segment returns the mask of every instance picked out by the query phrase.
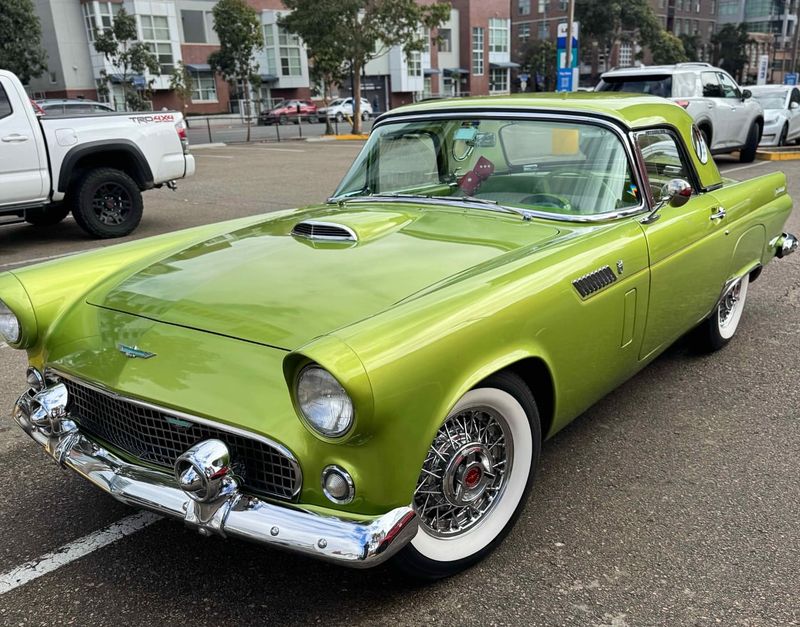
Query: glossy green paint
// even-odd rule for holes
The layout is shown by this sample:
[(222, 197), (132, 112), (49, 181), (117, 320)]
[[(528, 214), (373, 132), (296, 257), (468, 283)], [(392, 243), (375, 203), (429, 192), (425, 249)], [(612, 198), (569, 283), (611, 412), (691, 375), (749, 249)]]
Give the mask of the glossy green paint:
[[(30, 362), (63, 370), (124, 394), (263, 434), (291, 449), (303, 469), (303, 485), (298, 507), (370, 516), (409, 503), (425, 453), (440, 423), (461, 395), (493, 372), (519, 363), (535, 363), (548, 377), (530, 382), (555, 400), (539, 408), (549, 436), (636, 372), (713, 309), (726, 281), (772, 259), (769, 241), (780, 233), (792, 207), (782, 174), (773, 174), (696, 195), (682, 208), (666, 207), (653, 224), (641, 224), (645, 214), (596, 223), (575, 223), (542, 219), (523, 221), (519, 216), (486, 210), (396, 201), (343, 203), (250, 218), (152, 238), (0, 275), (0, 298), (35, 317), (36, 332), (27, 339)], [(342, 439), (324, 439), (307, 429), (292, 403), (297, 371), (312, 361), (332, 371), (355, 401), (356, 424)], [(630, 126), (669, 125), (688, 141), (692, 122), (681, 108), (647, 99), (607, 98), (609, 105), (551, 98), (553, 105), (586, 115), (598, 112)], [(300, 219), (334, 220), (358, 232), (358, 243), (313, 243), (289, 234)], [(348, 505), (335, 507), (321, 494), (320, 473), (327, 464), (340, 464), (353, 474), (357, 497)], [(582, 299), (572, 281), (605, 266), (611, 268), (617, 280), (594, 295)], [(521, 98), (460, 100), (456, 106), (546, 108), (539, 99)], [(122, 342), (157, 354), (149, 360), (126, 359), (115, 347)], [(710, 221), (711, 210), (722, 203), (729, 212), (724, 226)], [(713, 161), (701, 177), (708, 181), (720, 178)], [(443, 105), (432, 103), (413, 107), (421, 113)]]

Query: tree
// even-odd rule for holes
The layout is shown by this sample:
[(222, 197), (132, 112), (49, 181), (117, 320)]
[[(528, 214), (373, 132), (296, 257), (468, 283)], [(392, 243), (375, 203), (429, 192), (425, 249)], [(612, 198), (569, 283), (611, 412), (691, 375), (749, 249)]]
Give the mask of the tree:
[(549, 40), (530, 40), (525, 46), (521, 54), (521, 64), (531, 75), (530, 82), (533, 88), (532, 91), (540, 90), (540, 85), (536, 78), (539, 75), (544, 77), (544, 79), (542, 87), (544, 91), (549, 91), (555, 86), (557, 51), (555, 44)]
[(245, 95), (247, 132), (246, 141), (250, 142), (251, 128), (251, 85), (260, 83), (257, 73), (258, 64), (255, 58), (256, 52), (263, 49), (264, 43), (262, 27), (257, 12), (243, 0), (220, 0), (213, 8), (214, 27), (220, 42), (220, 48), (209, 56), (208, 60), (210, 65), (230, 82), (243, 85)]
[[(426, 29), (431, 30), (437, 28), (448, 19), (450, 12), (450, 3), (437, 0), (434, 4), (420, 5), (414, 0), (284, 0), (285, 6), (293, 12), (280, 18), (281, 26), (299, 35), (311, 50), (324, 50), (328, 47), (332, 61), (338, 61), (340, 65), (348, 65), (353, 77), (353, 133), (361, 133), (361, 71), (368, 62), (394, 46), (401, 46), (407, 56), (423, 50), (427, 43)], [(336, 46), (330, 47), (332, 40)]]
[(654, 64), (673, 64), (687, 61), (687, 57), (681, 39), (670, 33), (665, 31), (661, 31), (656, 41), (651, 43), (650, 48), (652, 55)]
[[(599, 49), (607, 58), (614, 44), (618, 42), (637, 42), (646, 46), (651, 46), (658, 41), (661, 27), (647, 0), (575, 0), (575, 19), (581, 23), (581, 37), (584, 42), (595, 43)], [(592, 63), (592, 73), (596, 78), (597, 67), (594, 57)], [(591, 51), (593, 45), (584, 45), (582, 50)]]
[(186, 112), (187, 101), (190, 101), (193, 91), (193, 80), (191, 74), (181, 60), (176, 65), (170, 77), (170, 89), (174, 92), (181, 102), (182, 107), (181, 112), (185, 114)]
[(700, 36), (697, 34), (681, 34), (679, 37), (683, 45), (683, 48), (686, 55), (686, 60), (692, 62), (700, 61), (700, 51), (702, 44)]
[(32, 78), (39, 77), (47, 69), (45, 52), (40, 45), (42, 35), (40, 21), (34, 10), (33, 0), (3, 0), (0, 4), (0, 68), (7, 69), (15, 73), (23, 84), (27, 84)]
[[(100, 32), (95, 31), (94, 48), (100, 53), (117, 69), (123, 92), (123, 97), (126, 108), (130, 110), (141, 110), (146, 108), (145, 94), (153, 83), (152, 78), (144, 85), (130, 92), (130, 88), (134, 75), (142, 75), (146, 72), (153, 74), (160, 74), (160, 67), (157, 59), (146, 43), (138, 40), (135, 17), (121, 8), (114, 18), (111, 28)], [(107, 95), (109, 91), (108, 84), (112, 78), (102, 69), (101, 74), (101, 86), (98, 91)]]
[(750, 38), (745, 25), (741, 24), (736, 25), (727, 24), (711, 37), (711, 42), (714, 47), (714, 63), (741, 81), (741, 72), (748, 59), (746, 48)]

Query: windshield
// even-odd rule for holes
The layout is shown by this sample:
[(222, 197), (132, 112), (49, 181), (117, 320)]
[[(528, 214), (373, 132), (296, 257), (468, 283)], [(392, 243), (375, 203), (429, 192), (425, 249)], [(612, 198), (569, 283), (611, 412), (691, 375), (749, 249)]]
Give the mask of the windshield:
[(773, 92), (769, 93), (753, 93), (753, 98), (765, 109), (781, 109), (785, 108), (785, 105), (787, 92)]
[(610, 130), (599, 125), (548, 120), (521, 120), (474, 118), (452, 118), (388, 123), (377, 127), (336, 192), (334, 198), (400, 194), (441, 198), (444, 202), (468, 199), (566, 216), (588, 216), (637, 207), (641, 201), (639, 191), (632, 177), (625, 150), (618, 136)]

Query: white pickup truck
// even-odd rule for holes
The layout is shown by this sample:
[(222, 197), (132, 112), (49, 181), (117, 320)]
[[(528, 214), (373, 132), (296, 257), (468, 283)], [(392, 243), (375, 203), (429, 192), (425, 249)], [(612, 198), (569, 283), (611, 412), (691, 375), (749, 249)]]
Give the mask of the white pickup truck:
[(94, 238), (120, 237), (132, 232), (141, 220), (143, 208), (141, 192), (155, 187), (174, 186), (175, 180), (193, 175), (195, 167), (194, 158), (188, 152), (185, 126), (181, 113), (172, 112), (112, 113), (37, 117), (20, 81), (11, 72), (0, 70), (0, 215), (15, 216), (34, 225), (51, 225), (60, 222), (71, 212), (78, 225)]

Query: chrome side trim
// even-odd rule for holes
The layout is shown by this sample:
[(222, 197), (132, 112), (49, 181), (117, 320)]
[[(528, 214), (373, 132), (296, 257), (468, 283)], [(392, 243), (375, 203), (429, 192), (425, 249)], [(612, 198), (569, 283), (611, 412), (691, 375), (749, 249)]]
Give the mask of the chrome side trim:
[(45, 371), (45, 378), (55, 376), (67, 379), (118, 400), (131, 403), (150, 410), (166, 413), (172, 416), (208, 426), (236, 435), (257, 440), (276, 450), (289, 459), (295, 468), (297, 480), (293, 490), (293, 496), (299, 494), (303, 481), (302, 470), (296, 457), (287, 447), (267, 437), (257, 433), (229, 425), (171, 408), (154, 404), (134, 397), (122, 395), (117, 392), (98, 383), (90, 382), (52, 367), (48, 367)]
[[(613, 132), (619, 139), (627, 157), (629, 167), (639, 189), (644, 190), (641, 173), (636, 166), (637, 161), (632, 150), (631, 137), (621, 128), (622, 122), (615, 123), (605, 117), (540, 110), (498, 111), (477, 110), (465, 107), (445, 112), (432, 112), (422, 111), (411, 114), (385, 114), (377, 119), (373, 125), (371, 133), (381, 126), (398, 122), (420, 121), (430, 119), (466, 118), (475, 119), (510, 119), (552, 120), (562, 122), (580, 122), (601, 126)], [(572, 216), (532, 210), (528, 212), (534, 217), (564, 222), (582, 222), (587, 223), (618, 219), (642, 213), (649, 210), (642, 197), (638, 206), (622, 210), (592, 215)], [(343, 201), (348, 203), (357, 199), (370, 200), (368, 197), (333, 196), (327, 200), (333, 202)], [(433, 200), (433, 204), (442, 204), (441, 200), (422, 198), (421, 200)], [(413, 202), (406, 199), (394, 199), (395, 202)], [(478, 204), (475, 208), (491, 209), (485, 205)], [(468, 202), (458, 202), (459, 206), (469, 206)], [(390, 199), (382, 196), (381, 203)]]
[[(291, 234), (296, 237), (300, 237), (313, 240), (340, 241), (358, 241), (357, 235), (353, 229), (345, 225), (331, 222), (312, 220), (303, 220), (296, 224), (292, 229)], [(313, 228), (316, 226), (339, 229), (347, 234), (339, 236), (313, 234)], [(296, 231), (297, 227), (303, 224), (312, 226), (312, 234), (307, 234)]]
[(28, 390), (19, 398), (14, 409), (14, 419), (24, 431), (61, 465), (71, 469), (120, 502), (178, 519), (205, 536), (215, 535), (239, 538), (356, 568), (369, 568), (384, 562), (412, 540), (418, 529), (418, 518), (411, 507), (398, 507), (378, 517), (351, 520), (275, 504), (241, 493), (234, 480), (212, 502), (200, 502), (180, 488), (178, 481), (171, 474), (128, 463), (84, 436), (75, 423), (65, 417), (64, 406), (52, 407), (47, 416), (48, 425), (38, 426), (34, 419), (39, 420), (37, 412), (43, 408)]

